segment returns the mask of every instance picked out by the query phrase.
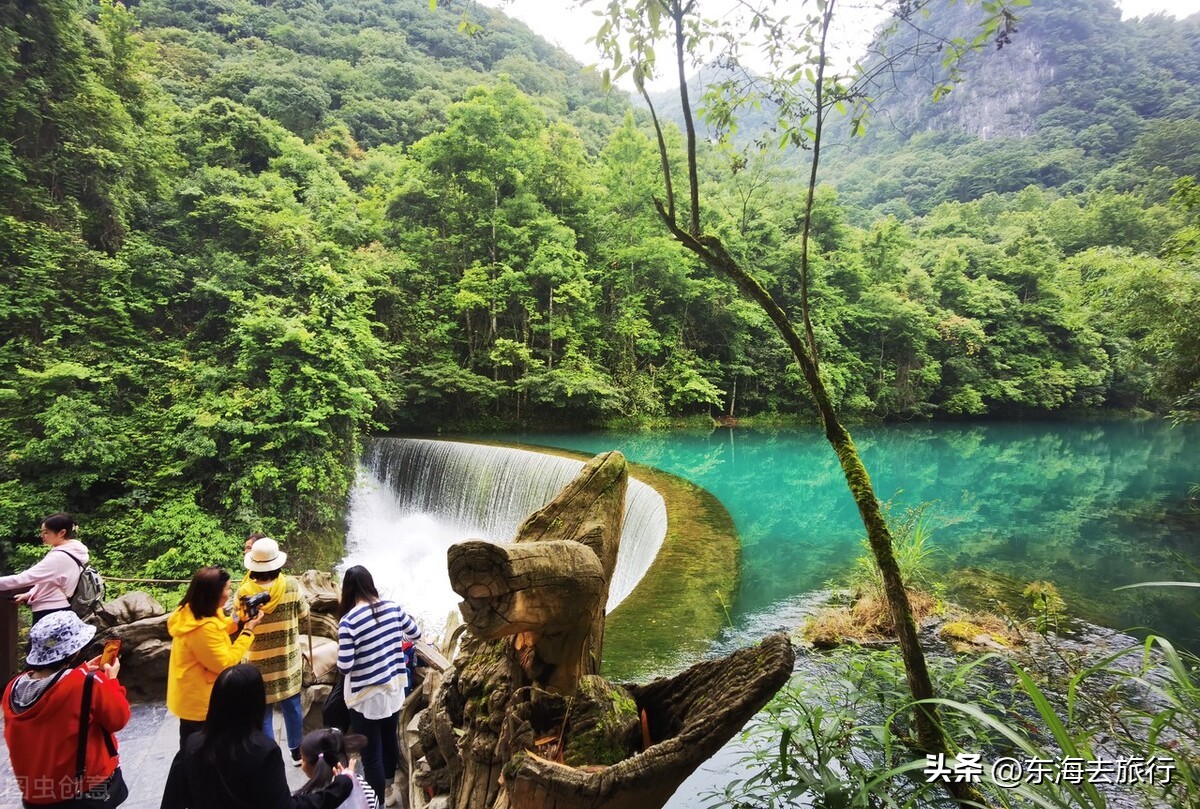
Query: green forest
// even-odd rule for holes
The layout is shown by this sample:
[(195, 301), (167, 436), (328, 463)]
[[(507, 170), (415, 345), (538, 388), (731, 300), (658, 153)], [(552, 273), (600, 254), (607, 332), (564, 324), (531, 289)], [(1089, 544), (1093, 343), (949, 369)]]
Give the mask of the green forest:
[[(663, 195), (658, 149), (644, 109), (516, 22), (480, 7), (481, 29), (463, 33), (455, 10), (430, 10), (428, 0), (99, 0), (19, 0), (0, 4), (0, 568), (20, 567), (41, 553), (33, 533), (45, 513), (72, 511), (112, 573), (184, 579), (199, 565), (235, 560), (250, 529), (317, 545), (338, 537), (361, 440), (369, 434), (533, 427), (813, 420), (793, 357), (764, 314), (669, 237), (650, 201)], [(1200, 412), (1200, 17), (1122, 20), (1112, 0), (1056, 0), (1023, 10), (1016, 43), (1035, 42), (1045, 62), (1030, 76), (1015, 75), (981, 53), (957, 90), (935, 104), (915, 85), (882, 99), (865, 137), (838, 136), (812, 215), (812, 301), (823, 372), (839, 411), (857, 420), (1004, 418), (1107, 412), (1191, 420)], [(733, 153), (713, 146), (701, 154), (706, 223), (784, 306), (795, 307), (806, 180), (803, 151)], [(667, 128), (672, 160), (682, 160), (679, 130)]]

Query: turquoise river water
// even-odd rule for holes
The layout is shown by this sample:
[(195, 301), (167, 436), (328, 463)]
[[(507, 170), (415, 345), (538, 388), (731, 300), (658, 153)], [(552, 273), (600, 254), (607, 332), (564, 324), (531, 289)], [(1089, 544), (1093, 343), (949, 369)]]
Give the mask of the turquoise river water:
[[(1050, 580), (1058, 586), (1070, 610), (1115, 629), (1147, 628), (1195, 651), (1200, 649), (1200, 588), (1156, 588), (1113, 591), (1121, 585), (1150, 581), (1200, 581), (1200, 475), (1200, 426), (1147, 421), (932, 424), (855, 428), (852, 432), (881, 500), (892, 500), (894, 513), (930, 500), (934, 567), (945, 572), (976, 568), (1013, 577), (1018, 587), (1031, 580)], [(731, 609), (735, 628), (844, 576), (861, 549), (862, 526), (832, 450), (817, 429), (735, 429), (696, 432), (503, 434), (488, 438), (595, 453), (616, 448), (633, 461), (654, 466), (700, 484), (719, 498), (732, 515), (742, 538), (741, 585)]]

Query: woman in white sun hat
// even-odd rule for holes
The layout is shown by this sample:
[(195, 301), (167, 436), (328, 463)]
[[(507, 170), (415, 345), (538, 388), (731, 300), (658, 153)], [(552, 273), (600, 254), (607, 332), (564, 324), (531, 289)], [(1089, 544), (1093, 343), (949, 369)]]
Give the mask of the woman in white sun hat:
[(282, 573), (287, 556), (272, 537), (263, 537), (256, 540), (243, 558), (247, 574), (236, 592), (237, 608), (243, 619), (251, 618), (245, 611), (247, 600), (256, 597), (266, 602), (257, 607), (262, 618), (245, 658), (246, 662), (255, 665), (263, 675), (267, 704), (264, 719), (264, 734), (274, 738), (272, 705), (278, 704), (283, 715), (287, 743), (293, 763), (300, 766), (300, 744), (303, 736), (301, 703), (302, 659), (299, 638), (299, 622), (309, 614), (308, 602), (301, 597), (299, 586), (295, 579)]

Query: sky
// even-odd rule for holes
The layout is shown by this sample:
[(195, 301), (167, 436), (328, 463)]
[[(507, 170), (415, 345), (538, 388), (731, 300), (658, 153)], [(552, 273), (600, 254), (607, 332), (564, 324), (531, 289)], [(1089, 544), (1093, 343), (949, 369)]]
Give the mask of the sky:
[[(572, 0), (481, 0), (483, 5), (502, 8), (505, 13), (520, 20), (545, 39), (560, 46), (584, 65), (596, 63), (599, 57), (594, 45), (586, 41), (594, 34), (599, 24), (598, 18), (592, 15), (591, 9), (579, 10)], [(1162, 12), (1181, 18), (1200, 12), (1200, 0), (1117, 0), (1125, 18), (1136, 17)], [(729, 5), (731, 0), (702, 0), (702, 7)], [(591, 7), (603, 9), (604, 3), (595, 2)]]

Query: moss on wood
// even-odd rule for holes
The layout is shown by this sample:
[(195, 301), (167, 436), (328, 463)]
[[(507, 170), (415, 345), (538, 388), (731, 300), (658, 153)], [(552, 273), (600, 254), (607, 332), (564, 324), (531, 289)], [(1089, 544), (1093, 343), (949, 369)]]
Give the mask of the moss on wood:
[[(681, 660), (694, 659), (723, 628), (726, 618), (719, 593), (729, 594), (737, 592), (740, 567), (740, 542), (730, 514), (715, 496), (691, 482), (650, 466), (628, 463), (630, 475), (655, 489), (666, 502), (668, 524), (663, 544), (653, 564), (631, 594), (607, 617), (604, 638), (602, 673), (612, 680), (633, 680), (644, 674), (672, 668)], [(469, 437), (460, 438), (464, 442), (516, 448), (586, 461), (594, 457), (590, 453), (518, 443), (472, 441)]]

